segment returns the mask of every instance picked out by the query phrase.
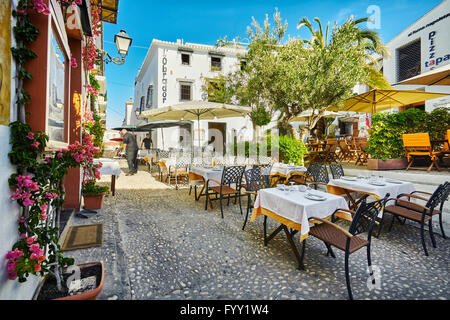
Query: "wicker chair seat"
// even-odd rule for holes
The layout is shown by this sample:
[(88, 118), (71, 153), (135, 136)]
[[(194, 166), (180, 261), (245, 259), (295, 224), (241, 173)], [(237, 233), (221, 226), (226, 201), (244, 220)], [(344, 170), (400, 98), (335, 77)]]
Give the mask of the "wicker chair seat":
[[(385, 212), (391, 213), (391, 214), (406, 218), (417, 222), (421, 222), (422, 217), (422, 213), (399, 206), (391, 205), (392, 206), (388, 206), (385, 208)], [(423, 222), (427, 222), (430, 218), (430, 216), (426, 215)]]
[[(424, 209), (415, 205), (414, 203), (409, 202), (399, 201), (397, 204), (397, 206), (403, 207), (410, 210), (418, 211), (422, 213)], [(433, 211), (433, 215), (437, 215), (440, 214), (440, 211), (436, 209)], [(428, 209), (425, 211), (428, 213), (431, 211)]]
[[(215, 187), (209, 187), (209, 189), (217, 193), (222, 193), (222, 195), (228, 195), (240, 193), (237, 190), (228, 186), (221, 186), (223, 187), (217, 186), (213, 186)], [(221, 189), (222, 187), (222, 192), (220, 191)]]
[[(332, 226), (322, 223), (311, 228), (309, 233), (313, 236), (343, 251), (346, 251), (347, 236), (343, 233)], [(369, 242), (357, 236), (353, 236), (350, 242), (350, 254), (358, 250), (363, 247), (367, 246)]]

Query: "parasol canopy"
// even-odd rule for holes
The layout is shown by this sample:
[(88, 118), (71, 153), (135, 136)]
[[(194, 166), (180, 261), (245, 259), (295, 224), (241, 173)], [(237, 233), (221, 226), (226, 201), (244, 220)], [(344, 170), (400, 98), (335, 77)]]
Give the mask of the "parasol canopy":
[(428, 92), (413, 90), (383, 90), (375, 89), (370, 91), (350, 98), (344, 101), (344, 107), (331, 107), (327, 109), (330, 111), (344, 111), (364, 113), (376, 113), (398, 107), (411, 105), (412, 104), (442, 97), (449, 94)]

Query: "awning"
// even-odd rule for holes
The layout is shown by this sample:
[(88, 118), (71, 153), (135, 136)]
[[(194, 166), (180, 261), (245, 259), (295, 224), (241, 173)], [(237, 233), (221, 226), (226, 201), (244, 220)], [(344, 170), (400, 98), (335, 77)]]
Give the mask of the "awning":
[(450, 85), (450, 64), (445, 65), (445, 66), (435, 69), (414, 77), (398, 83), (395, 85), (425, 85), (429, 86), (434, 85)]
[(101, 10), (101, 20), (105, 22), (116, 24), (117, 24), (118, 9), (119, 5), (119, 0), (93, 0), (93, 3), (98, 5), (100, 2)]

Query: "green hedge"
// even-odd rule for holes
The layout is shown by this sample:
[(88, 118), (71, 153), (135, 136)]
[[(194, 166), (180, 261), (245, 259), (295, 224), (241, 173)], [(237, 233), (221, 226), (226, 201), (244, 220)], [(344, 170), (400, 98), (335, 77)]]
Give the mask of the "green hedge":
[[(279, 152), (280, 162), (289, 163), (293, 163), (296, 165), (304, 165), (304, 159), (307, 154), (307, 149), (303, 142), (297, 140), (288, 136), (283, 135), (279, 137)], [(245, 144), (245, 154), (247, 158), (249, 155), (250, 146), (254, 147), (254, 143), (249, 141), (240, 143), (234, 145), (235, 156), (236, 155), (238, 148), (243, 148)], [(267, 136), (267, 151), (270, 156), (272, 141), (272, 136)], [(256, 146), (257, 150), (257, 154), (259, 155), (261, 144), (258, 142)]]
[(384, 113), (378, 113), (373, 115), (371, 132), (366, 151), (372, 158), (385, 160), (390, 159), (402, 158), (406, 156), (404, 151), (402, 135), (410, 133), (422, 133), (429, 132), (431, 140), (435, 140), (444, 139), (447, 130), (450, 126), (450, 114), (448, 108), (437, 108), (430, 113), (414, 108), (406, 110), (407, 111), (392, 114)]

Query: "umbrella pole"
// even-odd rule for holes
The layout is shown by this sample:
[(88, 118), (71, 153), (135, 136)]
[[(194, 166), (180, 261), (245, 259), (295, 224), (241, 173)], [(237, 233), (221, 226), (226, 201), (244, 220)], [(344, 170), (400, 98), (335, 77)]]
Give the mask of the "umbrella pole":
[(200, 115), (198, 115), (198, 138), (199, 146), (199, 150), (201, 149), (200, 136), (201, 138), (200, 131)]

